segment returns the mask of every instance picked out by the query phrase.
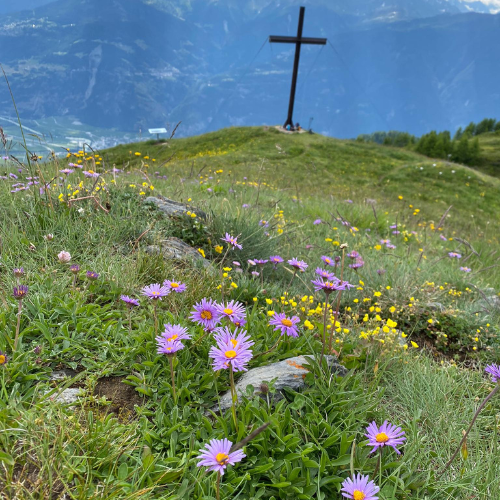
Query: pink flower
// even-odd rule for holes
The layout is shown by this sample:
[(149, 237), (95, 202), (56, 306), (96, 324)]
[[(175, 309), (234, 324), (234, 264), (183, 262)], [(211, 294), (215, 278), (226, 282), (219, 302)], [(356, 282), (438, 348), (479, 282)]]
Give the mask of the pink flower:
[(61, 251), (58, 255), (59, 262), (63, 263), (67, 263), (71, 260), (71, 256), (69, 252), (63, 251)]

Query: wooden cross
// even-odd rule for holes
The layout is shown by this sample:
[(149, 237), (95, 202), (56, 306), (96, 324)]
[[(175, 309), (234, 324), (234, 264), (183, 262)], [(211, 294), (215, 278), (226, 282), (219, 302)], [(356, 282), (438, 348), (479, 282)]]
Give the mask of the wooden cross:
[(294, 105), (296, 86), (298, 72), (301, 44), (326, 45), (327, 39), (325, 38), (318, 38), (302, 37), (303, 26), (305, 10), (305, 7), (301, 6), (300, 10), (297, 37), (289, 36), (269, 36), (269, 42), (286, 43), (295, 43), (296, 47), (295, 52), (294, 65), (292, 78), (288, 114), (284, 127), (285, 129), (289, 124), (292, 130), (294, 127), (292, 118)]

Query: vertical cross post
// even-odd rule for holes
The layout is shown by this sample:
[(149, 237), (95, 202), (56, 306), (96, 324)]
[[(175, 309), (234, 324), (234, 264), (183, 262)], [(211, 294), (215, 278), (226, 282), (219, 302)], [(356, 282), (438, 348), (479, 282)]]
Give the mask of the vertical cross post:
[(326, 45), (327, 39), (323, 38), (316, 38), (302, 37), (303, 27), (304, 21), (305, 7), (301, 6), (300, 8), (298, 28), (296, 37), (284, 36), (270, 36), (269, 40), (272, 44), (273, 42), (284, 43), (294, 43), (296, 48), (295, 51), (294, 63), (289, 103), (288, 115), (283, 128), (286, 128), (289, 124), (292, 130), (294, 128), (293, 119), (293, 113), (299, 64), (301, 45), (303, 44)]
[(284, 125), (284, 129), (288, 124), (293, 129), (293, 118), (292, 120), (294, 105), (295, 95), (299, 64), (303, 26), (304, 21), (305, 7), (301, 6), (300, 8), (299, 19), (297, 34), (297, 38), (295, 54), (291, 88), (290, 95), (288, 114), (286, 121)]

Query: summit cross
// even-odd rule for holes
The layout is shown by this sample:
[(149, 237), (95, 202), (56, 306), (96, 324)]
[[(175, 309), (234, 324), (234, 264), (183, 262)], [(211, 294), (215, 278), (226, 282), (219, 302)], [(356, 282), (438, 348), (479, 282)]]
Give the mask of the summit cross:
[(301, 44), (324, 45), (328, 42), (326, 38), (320, 38), (302, 37), (303, 25), (304, 21), (305, 7), (301, 6), (299, 16), (298, 28), (296, 37), (290, 36), (269, 36), (269, 42), (274, 43), (294, 43), (296, 47), (295, 50), (295, 54), (294, 63), (290, 96), (288, 114), (286, 121), (283, 127), (286, 128), (289, 124), (292, 130), (294, 127), (292, 118), (294, 105), (296, 86), (297, 81)]

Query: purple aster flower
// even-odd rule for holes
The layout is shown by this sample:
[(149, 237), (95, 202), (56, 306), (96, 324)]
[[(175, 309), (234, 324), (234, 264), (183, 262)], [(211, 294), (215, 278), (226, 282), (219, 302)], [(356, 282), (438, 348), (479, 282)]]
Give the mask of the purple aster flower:
[(68, 175), (74, 172), (74, 170), (70, 169), (64, 169), (60, 170), (60, 172), (66, 175)]
[(158, 349), (157, 347), (157, 354), (164, 354), (168, 356), (172, 356), (185, 347), (181, 342), (177, 341), (168, 341), (160, 337), (156, 337)]
[(215, 439), (212, 439), (209, 444), (205, 444), (205, 448), (200, 450), (201, 454), (197, 457), (201, 461), (196, 465), (199, 467), (203, 466), (208, 467), (208, 470), (213, 471), (217, 471), (222, 476), (227, 465), (233, 465), (243, 459), (246, 456), (240, 449), (232, 453), (230, 451), (233, 444), (232, 442), (226, 439), (219, 440)]
[(490, 374), (494, 383), (500, 382), (500, 365), (492, 364), (488, 365), (485, 369), (486, 372)]
[(440, 234), (440, 239), (444, 241), (447, 241), (447, 238), (442, 234)]
[(241, 267), (241, 263), (237, 261), (233, 261), (232, 264), (237, 267)]
[(459, 259), (462, 257), (460, 253), (454, 252), (449, 252), (448, 254), (450, 258), (454, 258)]
[(232, 338), (228, 338), (228, 332), (224, 331), (215, 337), (217, 345), (210, 348), (209, 357), (213, 359), (212, 367), (214, 371), (231, 368), (234, 372), (247, 371), (247, 365), (253, 355), (249, 348), (253, 343), (244, 330), (237, 336)]
[(322, 223), (322, 221), (319, 217), (318, 219), (314, 220), (313, 224), (316, 225), (318, 225)]
[(395, 447), (401, 444), (407, 439), (404, 436), (405, 432), (401, 430), (401, 428), (387, 422), (387, 420), (379, 427), (377, 427), (376, 423), (372, 422), (367, 428), (367, 434), (364, 435), (369, 439), (369, 445), (374, 447), (371, 452), (372, 453), (378, 449), (379, 447), (390, 446), (400, 455), (400, 451)]
[(391, 242), (391, 240), (389, 239), (381, 239), (380, 242), (380, 244), (385, 245), (390, 244)]
[(165, 280), (163, 284), (163, 286), (168, 288), (171, 291), (173, 291), (177, 293), (183, 293), (186, 289), (186, 285), (180, 282), (175, 281)]
[(248, 259), (247, 261), (250, 266), (252, 266), (256, 265), (256, 262), (252, 259)]
[(259, 221), (259, 226), (264, 227), (269, 227), (269, 222), (264, 220), (260, 220), (262, 221)]
[(284, 262), (284, 260), (281, 256), (277, 255), (273, 256), (270, 256), (269, 260), (272, 264), (273, 263), (274, 268), (277, 268), (277, 265), (283, 262)]
[(248, 335), (246, 330), (236, 328), (233, 332), (227, 327), (217, 327), (214, 331), (214, 339), (218, 342), (229, 345), (229, 343), (233, 347), (239, 347), (243, 349), (249, 349), (254, 343)]
[(86, 171), (84, 170), (83, 172), (86, 178), (87, 177), (92, 178), (96, 178), (100, 176), (100, 174), (95, 172), (91, 170), (90, 171)]
[(335, 279), (336, 279), (334, 273), (331, 273), (324, 269), (318, 267), (317, 269), (316, 267), (315, 273), (321, 277), (331, 281)]
[(242, 205), (242, 208), (249, 208), (249, 204), (246, 204), (246, 203)]
[(22, 267), (18, 268), (13, 269), (13, 273), (16, 278), (22, 277), (25, 273), (24, 268)]
[(469, 273), (471, 272), (471, 268), (465, 267), (460, 267), (460, 270), (464, 272)]
[(87, 271), (86, 274), (87, 278), (93, 281), (98, 279), (100, 275), (97, 273), (93, 271)]
[(245, 318), (246, 312), (245, 307), (240, 303), (233, 300), (225, 304), (220, 304), (216, 305), (217, 310), (221, 317), (225, 317), (229, 319), (233, 323), (240, 320)]
[(133, 309), (131, 308), (135, 307), (139, 306), (139, 301), (126, 295), (121, 295), (120, 299), (126, 304), (128, 308)]
[(141, 294), (151, 299), (156, 300), (160, 300), (165, 296), (169, 295), (170, 291), (168, 288), (159, 284), (152, 284), (142, 288)]
[(378, 496), (376, 496), (380, 489), (374, 482), (370, 480), (368, 475), (363, 476), (359, 473), (353, 477), (355, 479), (348, 478), (343, 482), (341, 491), (343, 496), (352, 500), (378, 500)]
[(342, 281), (335, 277), (334, 280), (326, 281), (322, 279), (312, 280), (310, 281), (314, 284), (315, 291), (324, 291), (327, 295), (335, 291), (345, 291), (356, 286), (351, 284), (346, 281)]
[(375, 272), (377, 272), (377, 274), (382, 275), (386, 273), (386, 270), (384, 269), (379, 269)]
[(13, 287), (13, 295), (15, 299), (20, 300), (21, 300), (26, 297), (26, 296), (28, 292), (28, 286), (24, 285), (20, 285), (17, 287)]
[(258, 265), (263, 266), (268, 262), (270, 262), (266, 259), (254, 259), (255, 264)]
[(308, 266), (308, 264), (295, 258), (291, 258), (293, 259), (288, 260), (288, 264), (298, 271), (305, 272)]
[(352, 259), (355, 259), (359, 257), (360, 257), (360, 255), (357, 251), (353, 250), (353, 251), (347, 254), (347, 258), (348, 257)]
[(347, 200), (343, 200), (347, 203), (353, 204), (352, 203), (354, 202), (352, 200), (348, 199)]
[(9, 173), (8, 175), (10, 175), (8, 176), (14, 179), (18, 179), (18, 176), (17, 175), (13, 173)]
[(163, 341), (161, 342), (171, 342), (185, 340), (190, 340), (191, 336), (188, 332), (187, 328), (182, 326), (178, 324), (164, 324), (165, 329), (160, 336), (156, 337), (157, 342)]
[(396, 246), (392, 244), (387, 244), (386, 247), (388, 249), (396, 249)]
[(0, 366), (4, 365), (8, 362), (8, 358), (6, 354), (0, 350)]
[(209, 299), (203, 298), (202, 301), (194, 305), (194, 310), (191, 314), (190, 319), (195, 322), (199, 324), (206, 330), (212, 331), (220, 321), (220, 314), (217, 308), (217, 303)]
[(397, 229), (397, 224), (392, 224), (394, 225), (390, 225), (390, 229)]
[(269, 326), (275, 326), (274, 331), (281, 330), (281, 335), (285, 335), (295, 337), (299, 337), (298, 330), (296, 324), (300, 322), (300, 320), (296, 315), (290, 318), (286, 317), (286, 313), (278, 313), (273, 316), (269, 322)]
[(356, 258), (355, 262), (351, 264), (349, 264), (349, 268), (356, 269), (358, 269), (364, 266), (364, 262), (362, 258), (361, 257), (357, 257), (359, 258)]
[(400, 231), (399, 230), (396, 230), (392, 231), (392, 234), (397, 235), (401, 234), (400, 233)]
[(256, 271), (252, 271), (252, 276), (256, 277), (260, 276), (260, 273)]
[(70, 271), (74, 274), (78, 274), (80, 271), (80, 266), (77, 264), (72, 264), (74, 265), (70, 265)]
[(321, 258), (326, 265), (331, 266), (335, 266), (335, 260), (327, 256), (322, 256)]
[(232, 236), (228, 233), (226, 233), (225, 237), (220, 239), (223, 241), (224, 241), (232, 246), (233, 250), (235, 248), (242, 249), (242, 245), (237, 243), (237, 237), (234, 237)]

